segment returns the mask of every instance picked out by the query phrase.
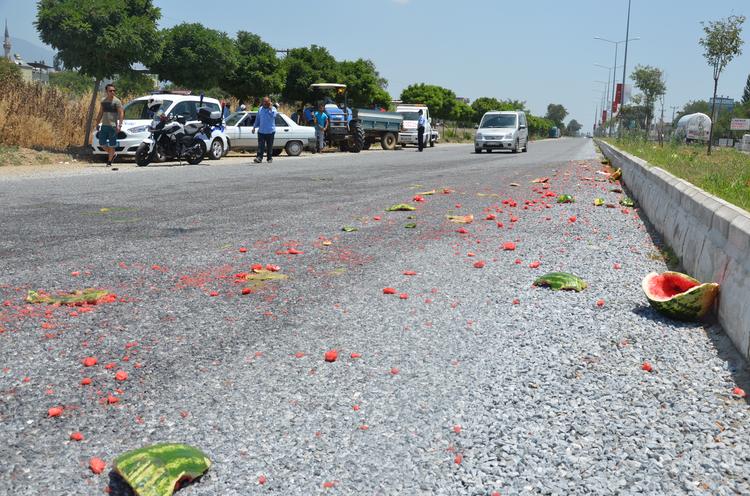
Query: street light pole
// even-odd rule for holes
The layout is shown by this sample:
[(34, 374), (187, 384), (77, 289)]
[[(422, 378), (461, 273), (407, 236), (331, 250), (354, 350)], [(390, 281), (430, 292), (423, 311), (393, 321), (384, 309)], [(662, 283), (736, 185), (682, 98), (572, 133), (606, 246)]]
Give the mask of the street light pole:
[[(625, 46), (624, 61), (623, 65), (622, 88), (622, 103), (624, 106), (625, 100), (625, 88), (626, 72), (627, 64), (628, 46), (629, 30), (631, 7), (631, 0), (628, 0), (628, 9), (626, 29)], [(620, 127), (620, 135), (622, 135), (622, 124)]]
[[(618, 41), (611, 40), (596, 36), (594, 39), (611, 43), (615, 45), (615, 62), (612, 71), (612, 103), (611, 107), (614, 107), (614, 104), (616, 92), (616, 75), (617, 63), (619, 44), (624, 43), (626, 44), (626, 54), (627, 52), (627, 42), (632, 41), (640, 40), (640, 37), (628, 38), (624, 40)], [(613, 124), (613, 120), (610, 120), (610, 131)], [(623, 84), (623, 102), (624, 104), (624, 82)], [(625, 73), (625, 65), (623, 65), (623, 70)], [(628, 28), (628, 35), (629, 33), (629, 27)], [(629, 26), (629, 20), (627, 25)]]

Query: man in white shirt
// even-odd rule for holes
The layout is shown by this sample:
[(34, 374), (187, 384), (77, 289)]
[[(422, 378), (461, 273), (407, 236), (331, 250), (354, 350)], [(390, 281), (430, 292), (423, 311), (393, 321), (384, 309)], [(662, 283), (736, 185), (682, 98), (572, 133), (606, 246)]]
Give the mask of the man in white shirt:
[(418, 142), (419, 152), (422, 152), (424, 147), (424, 135), (426, 123), (426, 118), (424, 114), (423, 110), (420, 109), (418, 113), (419, 115), (417, 132), (418, 130)]

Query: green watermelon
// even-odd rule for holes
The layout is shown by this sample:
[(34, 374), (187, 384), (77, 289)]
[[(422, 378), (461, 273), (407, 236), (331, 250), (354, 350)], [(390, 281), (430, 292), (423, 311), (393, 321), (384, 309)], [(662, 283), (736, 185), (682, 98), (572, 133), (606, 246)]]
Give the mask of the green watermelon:
[(719, 283), (703, 283), (689, 276), (678, 272), (667, 271), (660, 274), (653, 272), (648, 274), (642, 281), (642, 288), (652, 307), (661, 313), (671, 318), (690, 321), (699, 319), (709, 312), (718, 293)]
[(158, 444), (126, 452), (114, 460), (114, 469), (131, 487), (138, 496), (170, 496), (179, 488), (182, 483), (191, 481), (201, 476), (209, 469), (211, 462), (203, 452), (193, 447), (183, 444)]
[(562, 194), (557, 197), (557, 202), (560, 203), (570, 203), (575, 202), (575, 198), (571, 195), (567, 194)]
[(547, 286), (554, 290), (572, 290), (579, 292), (587, 287), (587, 283), (579, 277), (569, 273), (561, 272), (553, 272), (544, 275), (538, 278), (533, 282), (534, 286)]

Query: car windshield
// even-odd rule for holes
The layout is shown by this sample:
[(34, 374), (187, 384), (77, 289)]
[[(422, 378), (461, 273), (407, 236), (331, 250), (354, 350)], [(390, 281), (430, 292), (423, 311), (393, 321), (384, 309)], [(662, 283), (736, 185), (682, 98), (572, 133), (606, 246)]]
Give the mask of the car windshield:
[(237, 125), (240, 120), (246, 115), (244, 112), (238, 112), (231, 114), (226, 120), (226, 125), (229, 126), (233, 126)]
[(420, 118), (418, 112), (412, 112), (405, 111), (401, 112), (397, 112), (402, 115), (405, 121), (416, 121)]
[(479, 127), (482, 128), (515, 128), (517, 116), (514, 114), (496, 114), (484, 116), (481, 123)]
[[(148, 108), (148, 99), (143, 99), (141, 100), (135, 100), (124, 106), (124, 115), (126, 120), (152, 120), (155, 113)], [(163, 100), (162, 106), (157, 109), (163, 113), (171, 106), (172, 102), (171, 100)]]

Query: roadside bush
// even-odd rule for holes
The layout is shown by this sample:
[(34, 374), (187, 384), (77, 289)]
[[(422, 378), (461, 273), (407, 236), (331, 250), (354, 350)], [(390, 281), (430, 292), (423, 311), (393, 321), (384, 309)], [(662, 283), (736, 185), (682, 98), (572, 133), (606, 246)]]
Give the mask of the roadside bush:
[(0, 58), (0, 84), (5, 83), (21, 81), (22, 77), (21, 72), (17, 65), (8, 60), (4, 58)]
[(90, 93), (75, 97), (57, 88), (47, 85), (10, 78), (0, 78), (0, 144), (53, 151), (65, 151), (80, 145), (84, 137), (84, 128)]

